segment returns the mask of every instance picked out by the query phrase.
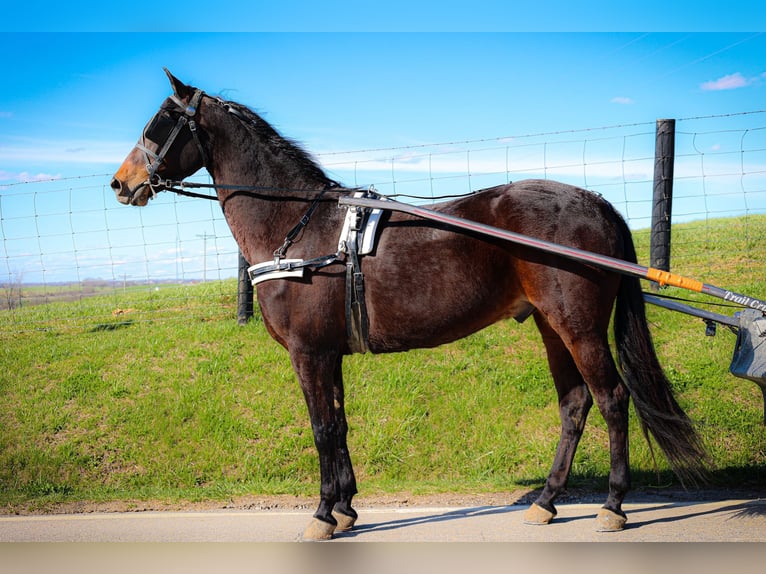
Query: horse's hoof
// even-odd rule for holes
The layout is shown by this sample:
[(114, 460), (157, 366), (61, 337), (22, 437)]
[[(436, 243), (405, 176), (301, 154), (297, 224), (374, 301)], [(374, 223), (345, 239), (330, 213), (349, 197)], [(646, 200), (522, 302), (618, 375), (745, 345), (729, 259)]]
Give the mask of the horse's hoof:
[(597, 525), (596, 532), (617, 532), (623, 530), (627, 519), (624, 515), (619, 514), (605, 508), (601, 508), (596, 518)]
[(357, 519), (357, 516), (351, 516), (338, 511), (334, 510), (332, 514), (337, 522), (337, 526), (336, 531), (341, 532), (346, 532), (350, 531), (353, 527)]
[(523, 520), (524, 523), (530, 525), (545, 525), (550, 523), (556, 514), (534, 503), (533, 502), (529, 509), (525, 512)]
[(322, 541), (331, 540), (336, 527), (337, 526), (316, 518), (312, 518), (303, 535), (303, 541)]

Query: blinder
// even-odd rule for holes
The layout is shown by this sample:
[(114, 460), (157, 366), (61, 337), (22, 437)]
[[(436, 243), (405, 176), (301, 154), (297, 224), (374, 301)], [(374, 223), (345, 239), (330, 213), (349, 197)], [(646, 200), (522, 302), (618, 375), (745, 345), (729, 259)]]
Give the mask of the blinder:
[(148, 140), (160, 146), (167, 140), (175, 124), (174, 120), (170, 117), (166, 111), (161, 109), (155, 115), (147, 124), (143, 132), (143, 139)]

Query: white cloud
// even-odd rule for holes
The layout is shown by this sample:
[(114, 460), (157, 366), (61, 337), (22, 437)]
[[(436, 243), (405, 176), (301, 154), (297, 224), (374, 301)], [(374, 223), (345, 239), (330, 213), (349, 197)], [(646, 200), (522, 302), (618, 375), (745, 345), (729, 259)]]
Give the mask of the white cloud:
[(719, 91), (736, 89), (748, 86), (753, 82), (753, 79), (747, 79), (739, 72), (727, 75), (715, 80), (702, 83), (700, 87), (703, 91)]
[(83, 140), (41, 140), (25, 139), (8, 144), (0, 144), (0, 161), (20, 163), (33, 162), (37, 163), (96, 164), (120, 164), (131, 150), (134, 143), (105, 141)]
[(629, 97), (623, 97), (619, 96), (611, 99), (610, 102), (613, 103), (624, 105), (629, 105), (634, 103), (633, 99)]
[(50, 181), (62, 178), (61, 174), (56, 174), (42, 173), (32, 174), (26, 171), (18, 172), (11, 172), (3, 170), (0, 170), (0, 181), (11, 181), (23, 183)]
[(42, 173), (32, 174), (26, 171), (18, 174), (17, 179), (22, 182), (38, 182), (54, 180), (60, 179), (62, 177), (61, 174), (54, 174)]

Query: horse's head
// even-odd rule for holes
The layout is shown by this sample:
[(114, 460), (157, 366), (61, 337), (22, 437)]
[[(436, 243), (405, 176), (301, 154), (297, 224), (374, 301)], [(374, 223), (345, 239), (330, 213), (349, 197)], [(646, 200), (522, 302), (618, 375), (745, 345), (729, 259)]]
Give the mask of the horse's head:
[(146, 125), (137, 143), (113, 177), (111, 184), (120, 203), (143, 206), (159, 191), (164, 189), (163, 180), (182, 179), (192, 174), (205, 165), (206, 159), (201, 133), (197, 129), (196, 119), (203, 92), (180, 82), (166, 69), (174, 94), (165, 100), (158, 111)]

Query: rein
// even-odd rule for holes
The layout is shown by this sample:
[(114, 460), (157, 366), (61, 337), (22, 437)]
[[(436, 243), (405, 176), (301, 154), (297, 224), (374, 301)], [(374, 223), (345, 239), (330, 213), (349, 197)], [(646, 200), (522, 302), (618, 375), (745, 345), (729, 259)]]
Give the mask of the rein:
[[(272, 191), (300, 192), (307, 193), (315, 191), (313, 190), (293, 189), (262, 186), (228, 184), (211, 184), (174, 180), (166, 180), (156, 177), (156, 185), (164, 190), (188, 197), (211, 200), (218, 200), (218, 196), (191, 192), (186, 189), (222, 189), (238, 191), (267, 192)], [(403, 197), (411, 199), (426, 201), (434, 201), (465, 198), (479, 193), (477, 190), (465, 193), (431, 196), (395, 193), (385, 195), (386, 198), (391, 199)], [(326, 190), (341, 186), (334, 185), (324, 189)]]
[[(310, 221), (311, 217), (327, 191), (338, 186), (331, 186), (318, 191), (306, 212), (297, 223), (286, 235), (282, 245), (273, 251), (274, 261), (266, 264), (253, 265), (248, 270), (253, 283), (260, 281), (261, 277), (280, 272), (288, 275), (306, 268), (315, 270), (344, 260), (340, 250), (335, 253), (307, 260), (285, 260), (287, 251)], [(197, 193), (189, 191), (184, 188), (221, 189), (240, 191), (274, 191), (272, 187), (225, 184), (213, 184), (167, 180), (156, 178), (156, 185), (164, 191), (168, 191), (184, 196), (217, 201), (218, 197), (214, 195)], [(307, 190), (296, 190), (291, 191), (307, 192)]]
[[(164, 180), (158, 177), (157, 186), (165, 190), (184, 196), (212, 200), (218, 200), (218, 196), (187, 191), (183, 188), (203, 188), (224, 189), (240, 191), (268, 191), (274, 189), (261, 186), (230, 185), (224, 184), (219, 185), (189, 182)], [(275, 265), (279, 265), (279, 261), (285, 257), (288, 250), (300, 233), (308, 224), (312, 215), (326, 192), (333, 187), (326, 188), (320, 190), (313, 200), (307, 211), (299, 221), (287, 234), (282, 245), (274, 251)], [(317, 259), (322, 261), (329, 260), (330, 256)], [(293, 190), (297, 192), (306, 190)]]
[(341, 187), (337, 185), (334, 185), (318, 190), (293, 189), (285, 188), (277, 188), (268, 186), (204, 183), (173, 180), (166, 180), (155, 176), (155, 185), (162, 188), (163, 191), (168, 191), (180, 195), (197, 198), (218, 201), (217, 195), (195, 193), (186, 190), (189, 189), (217, 189), (237, 191), (264, 192), (283, 191), (281, 192), (312, 193), (324, 194), (328, 190)]

